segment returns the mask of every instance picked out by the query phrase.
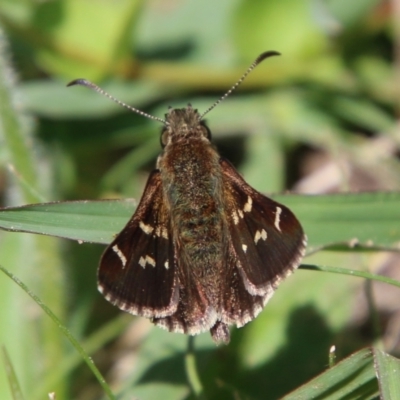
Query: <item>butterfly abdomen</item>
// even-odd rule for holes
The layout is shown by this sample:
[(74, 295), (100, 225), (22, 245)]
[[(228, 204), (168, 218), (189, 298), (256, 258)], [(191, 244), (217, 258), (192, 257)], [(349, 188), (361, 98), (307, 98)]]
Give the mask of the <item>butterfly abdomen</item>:
[[(220, 173), (219, 156), (208, 142), (199, 138), (198, 140), (182, 140), (174, 144), (174, 154), (168, 153), (168, 146), (159, 162), (159, 166), (163, 183), (164, 195), (170, 210), (171, 224), (174, 240), (178, 246), (185, 254), (194, 269), (200, 268), (204, 274), (213, 264), (221, 262), (223, 255), (223, 247), (221, 243), (226, 224), (223, 217), (223, 200), (220, 195), (222, 178)], [(198, 153), (209, 153), (202, 157)]]

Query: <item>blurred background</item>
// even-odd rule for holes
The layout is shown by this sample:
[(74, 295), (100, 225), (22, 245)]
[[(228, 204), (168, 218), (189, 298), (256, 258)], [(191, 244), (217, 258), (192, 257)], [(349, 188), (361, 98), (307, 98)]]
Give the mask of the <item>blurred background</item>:
[[(61, 200), (131, 197), (138, 199), (160, 149), (160, 124), (128, 111), (84, 87), (65, 87), (74, 78), (88, 78), (122, 101), (162, 119), (169, 107), (185, 107), (189, 102), (201, 112), (226, 92), (261, 52), (274, 49), (283, 55), (263, 61), (236, 92), (206, 116), (219, 152), (232, 161), (250, 184), (262, 192), (274, 193), (286, 191), (314, 194), (354, 191), (400, 190), (398, 113), (400, 105), (400, 0), (256, 0), (201, 0), (0, 0), (0, 113), (0, 198), (2, 206)], [(329, 347), (335, 343), (339, 359), (375, 341), (376, 333), (365, 294), (373, 289), (362, 280), (302, 270), (285, 282), (260, 316), (244, 328), (232, 331), (232, 344), (216, 348), (207, 333), (196, 338), (198, 369), (209, 398), (278, 398), (327, 368)], [(0, 238), (0, 263), (17, 275), (57, 314), (90, 353), (120, 399), (145, 398), (185, 399), (191, 396), (183, 365), (187, 337), (156, 329), (145, 319), (129, 316), (108, 304), (96, 290), (96, 268), (103, 246), (70, 242), (53, 238), (2, 232)], [(5, 346), (27, 399), (42, 399), (55, 390), (58, 399), (102, 399), (102, 392), (90, 372), (48, 317), (10, 279), (0, 276), (0, 342)], [(308, 257), (307, 263), (366, 268), (400, 279), (398, 256), (384, 253), (347, 253), (323, 251)], [(374, 292), (386, 349), (399, 356), (399, 290), (375, 285)], [(0, 366), (0, 399), (12, 399), (5, 372)]]

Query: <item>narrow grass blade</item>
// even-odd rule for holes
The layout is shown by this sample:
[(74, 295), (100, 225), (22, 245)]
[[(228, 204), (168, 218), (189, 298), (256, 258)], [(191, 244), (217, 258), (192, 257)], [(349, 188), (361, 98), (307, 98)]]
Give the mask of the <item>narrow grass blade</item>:
[(26, 285), (10, 272), (2, 266), (0, 264), (0, 270), (4, 273), (10, 278), (28, 294), (42, 309), (53, 321), (57, 325), (59, 329), (70, 342), (81, 356), (97, 379), (109, 399), (116, 400), (111, 390), (105, 381), (104, 377), (102, 376), (100, 372), (95, 365), (93, 361), (87, 354), (79, 343), (71, 333), (61, 322), (51, 310), (34, 294), (30, 291)]
[(373, 362), (373, 352), (369, 349), (364, 349), (347, 358), (299, 388), (284, 397), (283, 400), (326, 400), (349, 399), (373, 399), (380, 395)]
[(3, 359), (8, 379), (10, 386), (10, 390), (12, 394), (13, 400), (24, 400), (24, 398), (13, 366), (11, 360), (5, 347), (4, 346), (2, 347), (3, 353)]

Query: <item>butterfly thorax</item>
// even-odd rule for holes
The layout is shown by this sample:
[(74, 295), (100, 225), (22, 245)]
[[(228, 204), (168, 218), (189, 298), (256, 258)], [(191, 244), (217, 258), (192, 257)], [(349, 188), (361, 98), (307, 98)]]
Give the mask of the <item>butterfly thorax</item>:
[(159, 158), (157, 166), (160, 171), (165, 201), (168, 206), (171, 218), (170, 222), (174, 241), (180, 254), (184, 258), (192, 273), (204, 280), (207, 286), (214, 278), (223, 262), (224, 250), (224, 241), (223, 233), (226, 229), (223, 212), (222, 185), (222, 176), (219, 161), (219, 156), (212, 146), (208, 138), (209, 132), (205, 125), (199, 123), (197, 111), (189, 108), (181, 110), (171, 110), (170, 115), (170, 132), (167, 126), (163, 133), (166, 144), (164, 151)]

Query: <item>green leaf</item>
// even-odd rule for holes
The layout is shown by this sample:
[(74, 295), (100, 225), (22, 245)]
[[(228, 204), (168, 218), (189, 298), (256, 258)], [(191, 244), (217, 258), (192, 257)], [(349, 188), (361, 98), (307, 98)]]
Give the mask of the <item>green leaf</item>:
[(109, 243), (114, 235), (119, 232), (126, 223), (130, 215), (133, 213), (135, 202), (131, 200), (106, 200), (104, 201), (81, 201), (37, 204), (20, 207), (10, 208), (0, 210), (0, 227), (10, 231), (18, 231), (42, 234), (66, 238), (74, 240), (101, 243)]
[[(78, 76), (84, 76), (91, 79), (99, 79), (113, 70), (126, 71), (130, 63), (130, 33), (140, 5), (140, 0), (120, 0), (116, 2), (96, 2), (96, 12), (93, 16), (93, 2), (89, 0), (65, 0), (54, 2), (46, 2), (37, 7), (33, 23), (25, 33), (27, 39), (36, 39), (40, 45), (37, 56), (38, 61), (48, 71), (68, 77), (72, 79)], [(88, 17), (92, 14), (91, 22), (88, 26)]]
[(393, 279), (383, 275), (372, 274), (368, 272), (345, 268), (332, 267), (328, 266), (319, 266), (306, 264), (302, 264), (300, 269), (307, 270), (313, 270), (326, 272), (338, 274), (342, 275), (346, 275), (368, 279), (382, 282), (396, 286), (400, 288), (400, 281)]
[[(121, 106), (86, 88), (70, 88), (66, 87), (68, 80), (62, 81), (35, 80), (26, 82), (20, 85), (20, 89), (25, 97), (27, 108), (32, 112), (38, 115), (51, 118), (92, 118), (101, 116), (102, 118), (122, 113), (125, 111)], [(132, 83), (118, 80), (114, 80), (103, 83), (102, 88), (120, 100), (128, 104), (131, 104), (138, 108), (157, 100), (162, 96), (167, 94), (171, 95), (174, 89), (156, 82), (141, 81)], [(80, 74), (76, 76), (82, 76), (81, 72)]]
[(307, 399), (322, 400), (353, 399), (371, 399), (376, 398), (379, 394), (373, 362), (373, 352), (369, 349), (364, 349), (352, 355), (339, 363), (334, 367), (328, 370), (309, 382), (284, 397), (285, 400), (309, 400)]
[(375, 367), (378, 379), (380, 389), (381, 393), (381, 399), (386, 400), (396, 400), (400, 399), (400, 360), (393, 357), (377, 349), (374, 349), (374, 355)]
[(299, 1), (297, 0), (283, 0), (279, 1), (256, 1), (254, 2), (242, 1), (237, 10), (236, 17), (234, 21), (234, 36), (237, 45), (242, 54), (250, 59), (261, 49), (269, 50), (277, 49), (288, 58), (299, 59), (318, 53), (326, 46), (327, 42), (322, 32), (318, 27), (312, 12), (312, 1), (308, 0)]
[(385, 248), (398, 249), (400, 241), (400, 196), (400, 192), (376, 192), (374, 193), (361, 193), (308, 196), (275, 196), (274, 198), (290, 207), (302, 223), (309, 240), (308, 252), (335, 245), (339, 245), (340, 250), (358, 245), (374, 248)]
[[(272, 196), (277, 200), (290, 207), (302, 223), (309, 240), (308, 248), (309, 252), (323, 248), (335, 246), (340, 249), (351, 248), (358, 244), (372, 248), (378, 248), (397, 249), (400, 241), (400, 192), (390, 193), (368, 193), (313, 196), (301, 195), (288, 195)], [(114, 235), (120, 231), (134, 212), (134, 202), (130, 200), (105, 200), (101, 201), (81, 201), (37, 204), (0, 210), (0, 228), (12, 231), (21, 231), (56, 236), (76, 240), (100, 243), (109, 243)]]
[[(284, 176), (283, 172), (284, 168), (283, 164), (284, 164), (281, 140), (275, 136), (266, 134), (255, 134), (250, 136), (247, 141), (247, 151), (250, 155), (241, 170), (247, 181), (251, 186), (256, 187), (261, 191), (281, 191), (284, 186)], [(264, 169), (264, 173), (260, 174), (260, 165), (263, 165)]]
[(353, 26), (358, 23), (376, 7), (378, 8), (379, 0), (361, 0), (353, 2), (349, 2), (345, 0), (329, 0), (323, 3), (325, 7), (329, 10), (333, 17), (337, 19), (344, 28), (347, 29)]
[(362, 99), (354, 99), (350, 97), (340, 96), (332, 96), (330, 102), (331, 110), (335, 112), (344, 119), (352, 123), (369, 129), (373, 132), (384, 132), (392, 129), (395, 124), (395, 118), (378, 106), (373, 103), (373, 102)]

